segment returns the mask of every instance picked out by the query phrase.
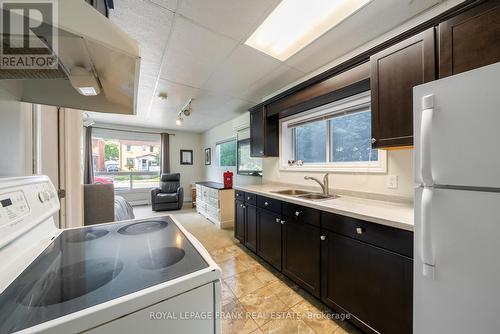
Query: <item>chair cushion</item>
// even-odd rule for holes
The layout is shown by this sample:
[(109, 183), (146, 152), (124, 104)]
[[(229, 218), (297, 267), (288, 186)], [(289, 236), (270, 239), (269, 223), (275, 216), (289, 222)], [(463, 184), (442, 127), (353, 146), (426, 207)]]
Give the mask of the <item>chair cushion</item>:
[(180, 186), (180, 175), (179, 173), (175, 173), (173, 174), (162, 174), (161, 177), (160, 185), (161, 193), (175, 193)]
[(178, 198), (177, 193), (160, 193), (156, 195), (155, 202), (158, 203), (174, 203), (178, 202)]
[(180, 173), (172, 173), (170, 174), (166, 173), (162, 173), (164, 174), (161, 174), (161, 182), (176, 181), (180, 181)]

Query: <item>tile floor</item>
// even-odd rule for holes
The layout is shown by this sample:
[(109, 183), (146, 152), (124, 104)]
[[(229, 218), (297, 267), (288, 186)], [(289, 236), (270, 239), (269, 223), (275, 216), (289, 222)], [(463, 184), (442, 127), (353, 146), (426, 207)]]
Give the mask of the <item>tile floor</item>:
[[(279, 334), (283, 333), (326, 334), (357, 334), (362, 333), (348, 322), (335, 319), (336, 314), (327, 308), (313, 297), (275, 270), (244, 247), (234, 238), (232, 230), (220, 230), (189, 207), (185, 206), (183, 210), (172, 212), (182, 225), (202, 243), (222, 269), (223, 274), (222, 295), (222, 309), (228, 319), (222, 319), (222, 334), (228, 334), (239, 333), (243, 334), (250, 333), (257, 334), (268, 333)], [(149, 206), (134, 207), (135, 218), (142, 218), (167, 214), (152, 212)]]

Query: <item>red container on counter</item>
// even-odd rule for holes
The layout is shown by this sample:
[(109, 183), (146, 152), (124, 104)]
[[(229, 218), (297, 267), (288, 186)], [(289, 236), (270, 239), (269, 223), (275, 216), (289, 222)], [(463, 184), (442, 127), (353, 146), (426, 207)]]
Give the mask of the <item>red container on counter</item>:
[(227, 171), (223, 173), (224, 184), (224, 188), (228, 189), (232, 188), (233, 184), (233, 174), (231, 171)]

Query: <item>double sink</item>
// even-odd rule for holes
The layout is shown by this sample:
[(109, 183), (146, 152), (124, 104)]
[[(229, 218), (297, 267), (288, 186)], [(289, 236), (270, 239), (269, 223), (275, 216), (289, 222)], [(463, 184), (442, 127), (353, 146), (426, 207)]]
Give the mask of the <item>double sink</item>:
[(311, 192), (302, 190), (294, 189), (285, 189), (287, 190), (272, 191), (270, 192), (277, 194), (304, 199), (318, 201), (338, 198), (340, 196), (334, 195), (327, 195), (319, 193)]

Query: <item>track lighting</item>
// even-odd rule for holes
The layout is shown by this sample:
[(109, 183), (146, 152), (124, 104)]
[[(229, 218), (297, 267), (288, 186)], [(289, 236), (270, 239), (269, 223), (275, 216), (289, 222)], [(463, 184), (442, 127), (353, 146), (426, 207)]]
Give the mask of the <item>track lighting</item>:
[(192, 111), (192, 109), (191, 104), (193, 99), (191, 98), (185, 106), (179, 111), (177, 115), (176, 123), (179, 127), (183, 123), (184, 119), (183, 117), (188, 117), (191, 115)]

